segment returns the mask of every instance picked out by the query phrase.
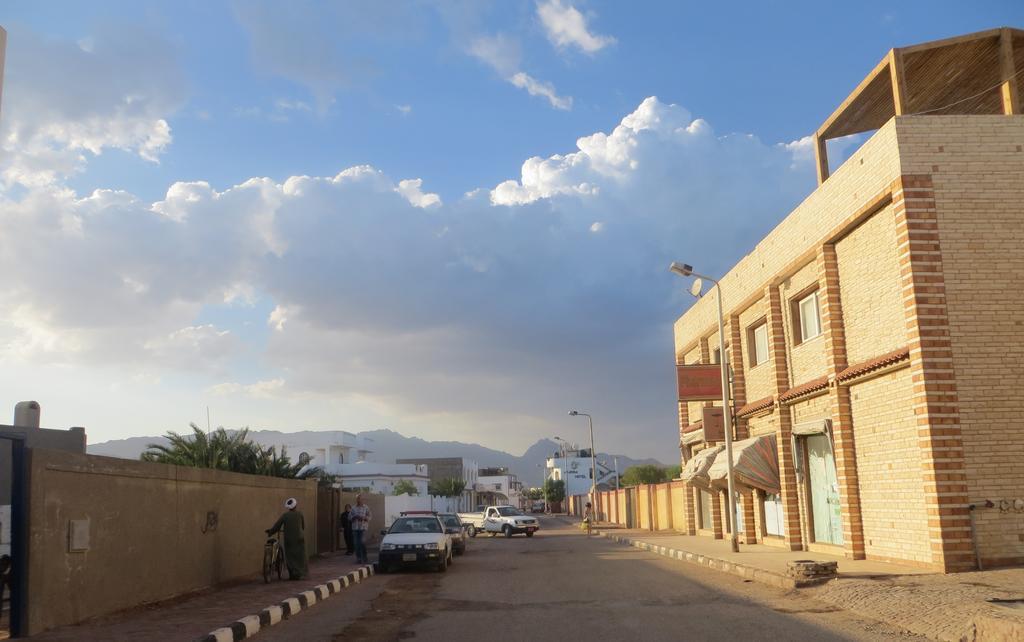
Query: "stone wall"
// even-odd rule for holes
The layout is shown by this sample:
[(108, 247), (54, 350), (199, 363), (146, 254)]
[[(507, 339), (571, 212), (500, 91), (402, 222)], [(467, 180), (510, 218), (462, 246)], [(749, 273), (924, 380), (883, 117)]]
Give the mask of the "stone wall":
[[(305, 517), (307, 553), (316, 550), (316, 483), (37, 449), (30, 450), (29, 634), (246, 577), (263, 582), (255, 577), (261, 570), (265, 532), (283, 512), (286, 498), (295, 496)], [(85, 550), (70, 550), (72, 521), (83, 528)]]

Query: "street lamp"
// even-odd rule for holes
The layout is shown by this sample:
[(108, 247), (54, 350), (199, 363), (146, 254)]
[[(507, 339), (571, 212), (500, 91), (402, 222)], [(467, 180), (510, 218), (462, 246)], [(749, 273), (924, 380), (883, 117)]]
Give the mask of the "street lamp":
[(569, 515), (568, 502), (567, 455), (567, 442), (556, 435), (554, 439), (559, 442), (562, 456), (561, 477), (563, 484), (563, 498), (562, 502), (567, 516)]
[(592, 478), (591, 493), (591, 503), (595, 510), (597, 502), (596, 491), (597, 476), (596, 465), (596, 454), (594, 448), (594, 438), (592, 417), (589, 414), (575, 410), (571, 410), (567, 413), (571, 416), (587, 416), (590, 428), (591, 448), (592, 471), (591, 474)]
[(727, 465), (728, 504), (731, 517), (731, 548), (734, 553), (739, 551), (737, 536), (737, 521), (732, 450), (732, 417), (729, 398), (729, 373), (726, 356), (724, 333), (724, 317), (722, 297), (722, 293), (719, 282), (712, 278), (694, 272), (691, 265), (672, 262), (669, 269), (673, 273), (686, 277), (692, 276), (696, 278), (690, 292), (695, 296), (699, 297), (701, 292), (702, 280), (707, 280), (713, 283), (717, 293), (719, 334), (719, 349), (721, 369), (722, 389), (722, 397)]

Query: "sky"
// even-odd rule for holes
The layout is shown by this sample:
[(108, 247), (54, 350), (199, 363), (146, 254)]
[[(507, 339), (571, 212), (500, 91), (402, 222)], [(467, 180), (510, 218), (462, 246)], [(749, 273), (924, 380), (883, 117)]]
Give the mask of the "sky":
[(748, 3), (434, 0), (398, 2), (37, 2), (6, 0), (0, 11), (9, 38), (0, 118), (0, 271), (0, 409), (31, 398), (41, 402), (44, 427), (86, 426), (89, 442), (186, 430), (191, 421), (233, 428), (359, 430), (386, 428), (427, 439), (474, 442), (518, 453), (542, 437), (588, 442), (586, 420), (566, 415), (573, 407), (593, 414), (598, 449), (671, 462), (678, 458), (672, 323), (693, 301), (666, 265), (680, 259), (711, 275), (724, 273), (815, 187), (808, 137), (890, 48), (1000, 26), (1024, 26), (1024, 4), (1016, 0), (829, 3), (773, 0)]

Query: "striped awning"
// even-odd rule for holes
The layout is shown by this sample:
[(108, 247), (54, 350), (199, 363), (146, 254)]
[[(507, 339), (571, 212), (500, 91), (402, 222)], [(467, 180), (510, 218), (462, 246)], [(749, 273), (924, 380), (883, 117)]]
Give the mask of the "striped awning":
[(689, 446), (694, 444), (704, 442), (704, 430), (702, 428), (695, 431), (684, 433), (681, 437), (681, 444)]
[[(732, 446), (734, 480), (737, 485), (764, 490), (769, 493), (778, 494), (781, 488), (776, 439), (775, 434), (768, 434), (735, 442)], [(711, 485), (718, 488), (727, 488), (728, 467), (725, 455), (716, 458), (707, 473)]]
[(715, 460), (717, 454), (724, 450), (724, 446), (714, 446), (700, 451), (693, 456), (686, 464), (681, 473), (681, 478), (689, 485), (705, 489), (710, 489), (710, 480), (708, 476), (708, 471), (712, 466)]

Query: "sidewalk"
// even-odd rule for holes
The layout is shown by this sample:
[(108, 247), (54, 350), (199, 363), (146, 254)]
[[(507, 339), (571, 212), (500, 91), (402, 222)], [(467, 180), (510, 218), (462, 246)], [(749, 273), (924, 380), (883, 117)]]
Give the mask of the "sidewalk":
[[(143, 606), (80, 624), (53, 629), (30, 638), (50, 642), (63, 642), (147, 640), (153, 642), (166, 642), (198, 639), (240, 618), (258, 612), (265, 607), (279, 603), (302, 592), (359, 568), (353, 557), (336, 554), (328, 557), (311, 559), (309, 564), (310, 576), (297, 581), (275, 581), (265, 584), (262, 577), (254, 576), (249, 580), (210, 589), (153, 605)], [(332, 599), (344, 599), (343, 595)]]
[(976, 636), (963, 639), (1024, 639), (1024, 608), (1015, 608), (1012, 602), (1005, 606), (988, 600), (1022, 600), (1017, 605), (1024, 605), (1024, 567), (943, 575), (908, 566), (865, 560), (852, 560), (826, 554), (801, 551), (793, 552), (765, 545), (741, 545), (739, 554), (731, 552), (728, 541), (673, 533), (612, 527), (599, 527), (602, 535), (616, 541), (663, 555), (783, 588), (797, 588), (786, 574), (788, 562), (798, 560), (837, 561), (839, 578), (800, 590), (810, 597), (861, 615), (886, 622), (933, 639), (959, 642), (974, 624), (978, 626)]

